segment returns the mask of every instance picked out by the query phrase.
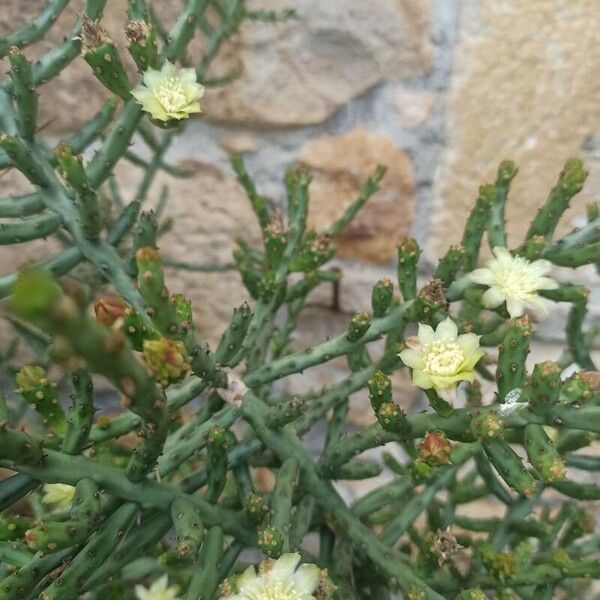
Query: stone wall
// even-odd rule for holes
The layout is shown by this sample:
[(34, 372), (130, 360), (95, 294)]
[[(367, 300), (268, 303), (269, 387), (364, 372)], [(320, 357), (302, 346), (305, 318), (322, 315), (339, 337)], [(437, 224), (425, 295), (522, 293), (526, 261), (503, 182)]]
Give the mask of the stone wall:
[[(579, 224), (586, 200), (596, 197), (600, 181), (600, 80), (597, 75), (600, 47), (596, 42), (600, 13), (597, 0), (354, 0), (248, 0), (253, 7), (276, 9), (294, 6), (299, 19), (278, 25), (248, 23), (224, 49), (211, 74), (217, 76), (235, 65), (243, 66), (243, 75), (227, 88), (207, 91), (202, 118), (192, 121), (168, 154), (170, 162), (184, 162), (192, 176), (177, 180), (162, 174), (150, 192), (149, 205), (156, 201), (163, 184), (170, 188), (169, 212), (175, 217), (175, 228), (162, 242), (163, 252), (172, 258), (201, 262), (228, 261), (236, 235), (257, 236), (254, 220), (228, 165), (228, 153), (241, 151), (262, 192), (276, 205), (282, 203), (281, 179), (286, 168), (299, 162), (315, 172), (310, 219), (318, 227), (326, 227), (355, 196), (360, 185), (378, 162), (390, 167), (381, 189), (340, 242), (341, 305), (331, 308), (331, 290), (325, 289), (315, 299), (303, 325), (316, 330), (303, 343), (343, 329), (349, 313), (368, 306), (371, 285), (380, 275), (394, 275), (395, 243), (409, 232), (424, 246), (423, 278), (430, 273), (434, 259), (460, 237), (460, 227), (481, 183), (490, 180), (500, 159), (513, 157), (521, 168), (509, 206), (510, 239), (516, 242), (555, 179), (566, 156), (584, 156), (591, 174), (589, 184), (566, 218), (565, 229)], [(42, 120), (48, 133), (56, 138), (79, 127), (106, 95), (81, 60), (68, 68), (62, 81), (49, 84)], [(172, 272), (172, 288), (183, 286), (194, 300), (203, 332), (214, 341), (232, 307), (245, 297), (236, 277), (224, 274), (204, 275)], [(0, 35), (39, 11), (43, 0), (5, 0), (0, 7)], [(42, 243), (0, 252), (1, 273), (47, 250)], [(118, 41), (125, 0), (110, 0), (106, 26)], [(70, 28), (82, 2), (75, 0), (60, 18), (54, 40)], [(132, 191), (141, 174), (130, 166), (118, 172), (125, 194)], [(180, 0), (156, 0), (154, 4), (167, 18), (180, 4)], [(18, 188), (21, 183), (12, 175), (3, 179), (3, 194)], [(556, 332), (548, 324), (541, 329), (550, 341)], [(554, 356), (550, 345), (539, 353)]]

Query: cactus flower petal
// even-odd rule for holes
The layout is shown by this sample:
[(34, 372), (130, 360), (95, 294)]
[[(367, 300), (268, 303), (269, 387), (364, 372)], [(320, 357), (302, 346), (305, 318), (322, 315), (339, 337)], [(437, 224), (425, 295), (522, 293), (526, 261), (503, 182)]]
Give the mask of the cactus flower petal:
[(191, 113), (201, 112), (199, 100), (204, 92), (204, 87), (197, 82), (195, 69), (188, 68), (179, 70), (171, 63), (166, 61), (160, 71), (150, 68), (144, 72), (142, 80), (144, 85), (139, 85), (130, 91), (132, 95), (142, 107), (144, 111), (149, 113), (152, 118), (164, 122), (188, 118)]
[(421, 344), (426, 344), (434, 340), (435, 334), (433, 328), (427, 324), (419, 323), (418, 326), (418, 339)]
[(495, 280), (494, 275), (490, 269), (486, 268), (474, 269), (469, 275), (469, 278), (472, 282), (484, 285), (490, 286), (494, 284)]
[(488, 308), (495, 308), (501, 305), (505, 301), (505, 297), (496, 287), (492, 287), (485, 291), (482, 297), (483, 304)]
[(294, 583), (298, 590), (305, 594), (312, 594), (319, 584), (321, 577), (321, 571), (315, 564), (302, 564), (297, 570), (294, 576)]
[(406, 348), (408, 349), (402, 351), (402, 360), (405, 365), (411, 368), (416, 369), (422, 369), (424, 365), (421, 353), (416, 350), (411, 348)]
[(314, 600), (314, 593), (319, 585), (322, 577), (322, 572), (316, 565), (304, 564), (297, 568), (300, 558), (298, 553), (283, 554), (277, 561), (267, 560), (261, 564), (257, 573), (252, 565), (235, 581), (234, 592), (220, 598), (224, 600)]
[(427, 325), (419, 324), (419, 331), (418, 335), (419, 347), (415, 348), (408, 348), (400, 352), (399, 356), (404, 363), (413, 369), (412, 379), (414, 385), (422, 389), (451, 390), (461, 381), (474, 381), (474, 366), (484, 354), (479, 345), (479, 336), (471, 333), (459, 335), (456, 323), (448, 317), (438, 325), (435, 331)]
[(506, 305), (508, 313), (513, 317), (520, 316), (524, 314), (525, 310), (525, 303), (519, 299), (511, 297), (506, 299)]
[(67, 508), (71, 505), (75, 492), (75, 487), (66, 484), (58, 483), (53, 484), (47, 484), (43, 486), (44, 494), (42, 500), (44, 504), (49, 504), (54, 505), (58, 508)]
[(546, 276), (552, 267), (550, 262), (542, 259), (531, 262), (520, 256), (512, 256), (506, 248), (497, 247), (493, 249), (494, 257), (489, 260), (484, 268), (474, 270), (468, 276), (472, 282), (489, 287), (482, 296), (483, 304), (489, 308), (496, 308), (506, 301), (506, 308), (512, 319), (521, 316), (529, 308), (545, 309), (545, 305), (539, 294), (539, 290), (549, 290), (558, 288), (558, 283), (551, 278)]
[(196, 72), (194, 68), (184, 68), (179, 71), (179, 76), (181, 80), (184, 84), (197, 84), (197, 77)]
[[(469, 368), (472, 368), (477, 361), (476, 357), (479, 350), (479, 336), (472, 333), (467, 333), (456, 337), (456, 342), (465, 356), (465, 365), (469, 365)], [(474, 359), (475, 363), (470, 364)]]
[(451, 341), (456, 339), (458, 334), (458, 329), (456, 323), (449, 318), (447, 318), (438, 325), (436, 332), (438, 338), (444, 341)]
[(434, 383), (431, 377), (423, 372), (422, 370), (414, 369), (413, 372), (413, 378), (412, 380), (414, 385), (422, 389), (430, 389), (434, 387)]
[(135, 585), (135, 595), (138, 600), (178, 600), (177, 591), (177, 586), (168, 586), (168, 576), (165, 574), (155, 581), (149, 589), (141, 585)]

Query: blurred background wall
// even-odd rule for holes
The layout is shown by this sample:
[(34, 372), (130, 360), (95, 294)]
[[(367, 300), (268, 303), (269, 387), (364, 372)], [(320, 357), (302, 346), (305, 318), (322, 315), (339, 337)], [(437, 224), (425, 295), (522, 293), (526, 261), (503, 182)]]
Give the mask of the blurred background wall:
[[(340, 214), (378, 162), (390, 167), (381, 189), (339, 244), (343, 277), (338, 301), (333, 289), (324, 289), (314, 300), (300, 331), (299, 347), (343, 329), (350, 312), (368, 307), (371, 284), (382, 275), (394, 275), (395, 245), (400, 237), (411, 233), (425, 249), (422, 271), (425, 280), (436, 258), (460, 238), (463, 220), (476, 196), (479, 184), (492, 180), (499, 160), (512, 157), (520, 167), (508, 208), (510, 240), (518, 243), (537, 206), (545, 198), (567, 156), (582, 156), (590, 171), (590, 179), (562, 225), (567, 230), (581, 223), (587, 201), (598, 198), (600, 183), (600, 43), (600, 2), (592, 0), (249, 0), (250, 7), (271, 9), (296, 8), (299, 19), (282, 24), (248, 24), (224, 50), (210, 75), (217, 77), (236, 65), (243, 67), (243, 75), (228, 88), (207, 90), (202, 117), (194, 120), (177, 140), (168, 158), (191, 172), (185, 180), (161, 175), (149, 193), (148, 206), (155, 204), (162, 185), (170, 187), (169, 214), (174, 217), (174, 230), (162, 239), (162, 250), (168, 257), (195, 262), (229, 262), (236, 236), (257, 236), (252, 215), (227, 163), (229, 152), (243, 152), (261, 190), (276, 205), (282, 201), (281, 179), (286, 168), (298, 163), (313, 170), (311, 221), (322, 229)], [(49, 84), (43, 102), (45, 133), (57, 138), (76, 129), (97, 110), (107, 93), (90, 75), (87, 64), (78, 59), (59, 80)], [(170, 288), (183, 288), (194, 300), (199, 328), (214, 341), (233, 307), (246, 297), (235, 275), (172, 272)], [(42, 0), (3, 0), (0, 4), (0, 35), (23, 24), (45, 4)], [(42, 243), (0, 250), (0, 272), (7, 272), (48, 250)], [(111, 0), (104, 24), (115, 40), (123, 40), (124, 0)], [(554, 338), (562, 322), (553, 317), (540, 325), (545, 356), (555, 356)], [(75, 0), (61, 17), (52, 39), (59, 39), (71, 26), (82, 3)], [(125, 196), (132, 193), (141, 172), (127, 165), (117, 172)], [(0, 179), (3, 195), (27, 189), (12, 172)], [(154, 7), (169, 21), (181, 0), (154, 0)], [(595, 282), (590, 270), (580, 273), (584, 281)], [(43, 42), (35, 50), (44, 53)]]

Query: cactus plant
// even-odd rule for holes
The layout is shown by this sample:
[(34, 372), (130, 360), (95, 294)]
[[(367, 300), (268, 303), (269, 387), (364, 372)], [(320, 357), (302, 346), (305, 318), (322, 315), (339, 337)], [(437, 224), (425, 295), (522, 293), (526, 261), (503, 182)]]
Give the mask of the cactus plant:
[[(129, 0), (125, 28), (129, 58), (112, 42), (101, 25), (106, 0), (88, 0), (70, 36), (35, 64), (27, 47), (44, 37), (69, 0), (51, 0), (29, 26), (0, 38), (0, 56), (8, 56), (11, 71), (0, 87), (0, 169), (17, 169), (36, 189), (26, 196), (0, 198), (0, 245), (21, 244), (50, 235), (62, 240), (64, 249), (23, 271), (0, 276), (2, 311), (37, 359), (16, 369), (9, 400), (0, 394), (0, 599), (181, 598), (211, 600), (338, 600), (401, 597), (419, 599), (550, 598), (559, 589), (573, 595), (600, 576), (599, 543), (585, 502), (600, 499), (600, 485), (578, 479), (578, 471), (598, 472), (600, 459), (587, 449), (600, 436), (600, 378), (593, 361), (594, 330), (584, 331), (589, 292), (581, 285), (554, 281), (551, 266), (600, 265), (597, 206), (590, 206), (587, 226), (557, 238), (559, 219), (587, 177), (581, 161), (569, 160), (518, 248), (508, 249), (504, 213), (510, 210), (509, 188), (518, 171), (512, 161), (501, 162), (495, 183), (482, 186), (461, 238), (430, 270), (433, 279), (419, 287), (421, 249), (412, 237), (398, 241), (397, 280), (374, 281), (370, 304), (349, 318), (345, 332), (306, 349), (295, 348), (292, 337), (312, 290), (342, 276), (326, 267), (335, 254), (336, 240), (377, 190), (386, 168), (378, 166), (344, 214), (324, 232), (309, 226), (310, 173), (291, 169), (285, 176), (287, 211), (272, 210), (238, 155), (231, 164), (262, 230), (261, 248), (240, 240), (233, 259), (246, 290), (214, 350), (207, 345), (184, 290), (171, 289), (161, 244), (162, 211), (141, 211), (157, 171), (179, 172), (163, 158), (177, 128), (200, 108), (198, 98), (212, 83), (206, 72), (224, 40), (248, 20), (275, 23), (294, 13), (250, 9), (244, 0), (186, 0), (168, 33), (146, 0)], [(38, 130), (38, 104), (44, 102), (43, 83), (56, 78), (73, 59), (87, 62), (107, 94), (103, 107), (79, 132), (53, 147)], [(530, 367), (525, 360), (535, 337), (535, 308), (569, 303), (563, 357)], [(334, 384), (298, 395), (286, 395), (285, 378), (344, 356), (348, 374)], [(145, 177), (130, 204), (124, 205), (112, 173), (121, 160), (144, 168)], [(423, 411), (410, 410), (393, 385), (395, 371), (411, 369), (413, 384), (424, 391)], [(335, 482), (377, 477), (385, 467), (387, 480), (349, 504)], [(367, 390), (373, 418), (368, 426), (353, 428), (348, 417), (350, 395)], [(122, 403), (119, 414), (105, 414), (93, 377), (102, 376)], [(194, 35), (207, 36), (203, 58), (191, 67), (185, 52)], [(482, 499), (496, 502), (503, 518), (481, 518), (473, 507)], [(141, 159), (128, 148), (136, 132), (147, 146), (152, 159)], [(316, 450), (307, 433), (321, 424), (325, 442)], [(495, 257), (484, 268), (481, 246), (486, 235)], [(105, 220), (105, 196), (118, 214), (112, 222)], [(128, 76), (127, 60), (134, 60), (139, 82)]]

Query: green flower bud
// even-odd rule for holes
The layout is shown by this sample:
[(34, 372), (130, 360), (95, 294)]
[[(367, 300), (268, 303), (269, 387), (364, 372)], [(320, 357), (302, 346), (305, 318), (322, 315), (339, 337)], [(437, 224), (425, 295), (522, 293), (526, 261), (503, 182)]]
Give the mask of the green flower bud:
[(487, 410), (483, 411), (475, 411), (472, 417), (470, 430), (475, 438), (481, 440), (491, 439), (499, 436), (503, 430), (503, 423), (502, 419), (495, 410)]
[(370, 327), (371, 323), (370, 316), (364, 312), (354, 314), (349, 324), (347, 334), (347, 339), (352, 342), (357, 341), (364, 336)]
[(184, 345), (182, 342), (163, 337), (157, 340), (145, 340), (143, 343), (143, 357), (151, 376), (158, 381), (161, 386), (166, 387), (171, 384), (181, 380), (190, 369), (187, 353)]
[(261, 495), (253, 493), (248, 496), (244, 505), (244, 513), (250, 521), (256, 524), (261, 523), (267, 515), (269, 510), (267, 505)]
[(394, 289), (392, 280), (388, 278), (383, 278), (378, 281), (373, 288), (371, 300), (374, 317), (383, 317), (389, 308), (392, 302)]
[(272, 558), (276, 558), (280, 556), (283, 550), (284, 538), (282, 532), (268, 525), (267, 525), (258, 530), (258, 546), (263, 553)]
[(392, 398), (392, 387), (390, 378), (381, 371), (377, 371), (368, 381), (369, 398), (374, 411), (377, 413), (383, 403), (391, 402)]
[(394, 433), (403, 434), (407, 432), (408, 423), (407, 420), (406, 415), (402, 409), (393, 402), (383, 402), (380, 406), (376, 414), (378, 420), (384, 430)]

